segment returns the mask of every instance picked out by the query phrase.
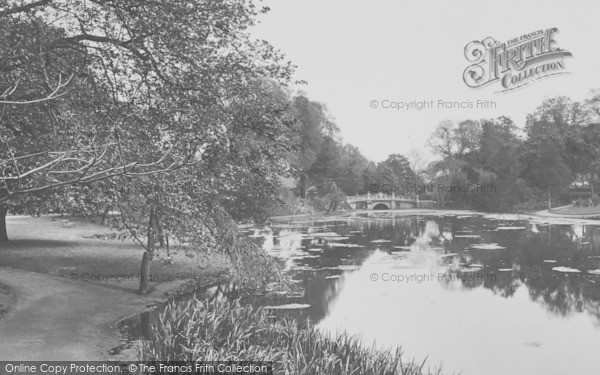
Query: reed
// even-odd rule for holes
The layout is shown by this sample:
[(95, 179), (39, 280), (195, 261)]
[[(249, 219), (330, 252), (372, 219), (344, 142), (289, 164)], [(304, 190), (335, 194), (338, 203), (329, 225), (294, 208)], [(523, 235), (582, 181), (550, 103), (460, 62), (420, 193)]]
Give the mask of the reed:
[(299, 325), (297, 320), (273, 317), (269, 311), (234, 301), (221, 300), (205, 301), (193, 299), (186, 302), (170, 303), (160, 315), (150, 340), (145, 343), (141, 355), (143, 361), (273, 361), (275, 374), (319, 375), (323, 374), (340, 375), (358, 374), (387, 375), (410, 375), (441, 374), (440, 370), (425, 369), (425, 362), (419, 364), (403, 362), (401, 349), (389, 350), (381, 350), (375, 347), (365, 346), (359, 337), (343, 333), (333, 336), (323, 332), (308, 324)]

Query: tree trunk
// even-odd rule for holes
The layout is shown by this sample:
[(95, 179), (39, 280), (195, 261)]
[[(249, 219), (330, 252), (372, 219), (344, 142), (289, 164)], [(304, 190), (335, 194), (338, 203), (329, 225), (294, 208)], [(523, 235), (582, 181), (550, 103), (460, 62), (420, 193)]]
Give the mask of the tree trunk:
[(594, 173), (591, 173), (591, 177), (589, 181), (590, 191), (592, 199), (593, 198), (595, 194), (594, 185), (594, 180), (595, 176)]
[(156, 214), (155, 221), (157, 238), (159, 243), (159, 247), (162, 248), (165, 246), (165, 238), (164, 234), (160, 220), (160, 218)]
[(149, 291), (150, 283), (150, 275), (151, 265), (154, 255), (156, 238), (155, 240), (156, 217), (154, 207), (150, 208), (150, 216), (148, 224), (147, 241), (146, 251), (144, 252), (141, 264), (140, 272), (139, 293), (141, 294), (145, 294)]
[(306, 174), (302, 173), (300, 177), (300, 197), (304, 199), (305, 197), (306, 199), (306, 190), (307, 178)]
[(549, 187), (547, 191), (548, 201), (548, 211), (550, 212), (552, 208), (551, 197), (551, 193)]
[(6, 216), (8, 211), (8, 207), (1, 205), (0, 206), (0, 243), (9, 241), (7, 233), (6, 220)]
[(109, 207), (107, 206), (103, 211), (101, 218), (101, 225), (105, 225), (106, 221), (106, 220), (108, 217), (109, 211)]

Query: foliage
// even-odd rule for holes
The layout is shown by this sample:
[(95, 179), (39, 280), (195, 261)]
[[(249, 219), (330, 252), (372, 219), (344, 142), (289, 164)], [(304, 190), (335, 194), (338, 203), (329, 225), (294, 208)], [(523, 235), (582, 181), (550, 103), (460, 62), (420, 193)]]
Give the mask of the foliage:
[(333, 184), (345, 194), (352, 195), (368, 192), (368, 185), (376, 180), (368, 178), (375, 169), (375, 165), (364, 157), (356, 147), (342, 142), (339, 137), (339, 129), (323, 103), (314, 102), (301, 94), (293, 99), (294, 113), (297, 124), (297, 138), (298, 148), (291, 159), (292, 175), (298, 179), (296, 194), (303, 199), (307, 198), (309, 190), (320, 197), (326, 197)]
[[(245, 115), (237, 103), (249, 102), (257, 82), (274, 82), (285, 85), (294, 69), (268, 42), (252, 40), (248, 31), (257, 16), (267, 10), (247, 0), (198, 2), (194, 1), (173, 1), (151, 2), (128, 0), (121, 2), (88, 1), (84, 3), (40, 1), (23, 5), (14, 1), (3, 1), (0, 13), (0, 84), (4, 92), (0, 105), (3, 126), (0, 130), (0, 203), (22, 211), (40, 210), (39, 199), (29, 199), (60, 187), (90, 185), (104, 179), (140, 177), (172, 171), (207, 159), (203, 154), (215, 155), (214, 149), (226, 147), (230, 131)], [(277, 110), (257, 105), (252, 117), (265, 126)], [(68, 194), (73, 190), (68, 188), (62, 192)], [(277, 136), (286, 136), (272, 129)]]
[[(391, 187), (416, 185), (418, 182), (417, 174), (413, 171), (407, 158), (399, 154), (392, 154), (384, 161), (378, 164), (376, 170), (376, 177), (375, 181), (371, 181), (371, 183), (377, 182), (381, 189), (383, 190), (384, 185)], [(385, 191), (383, 192), (390, 193)]]
[(529, 115), (522, 133), (508, 117), (501, 117), (491, 120), (468, 120), (457, 123), (447, 120), (440, 123), (428, 142), (431, 150), (440, 158), (429, 165), (427, 178), (429, 182), (470, 186), (491, 184), (496, 192), (481, 194), (450, 193), (447, 197), (438, 196), (438, 205), (450, 202), (456, 207), (468, 207), (488, 211), (508, 211), (528, 206), (539, 207), (539, 199), (545, 199), (548, 205), (577, 181), (583, 181), (588, 187), (591, 196), (595, 195), (595, 188), (600, 171), (600, 150), (600, 127), (592, 121), (598, 118), (598, 96), (596, 91), (587, 101), (575, 102), (566, 97), (557, 97), (544, 100), (536, 110)]
[(263, 214), (256, 207), (275, 201), (280, 179), (287, 174), (293, 122), (288, 98), (281, 86), (289, 81), (294, 68), (268, 43), (251, 39), (249, 31), (257, 16), (268, 10), (249, 0), (196, 2), (192, 0), (151, 2), (135, 0), (108, 2), (92, 0), (84, 3), (41, 1), (24, 4), (14, 1), (0, 1), (0, 83), (5, 90), (0, 102), (3, 126), (0, 130), (0, 202), (3, 219), (8, 207), (13, 211), (34, 212), (57, 210), (88, 215), (114, 209), (122, 215), (119, 222), (144, 249), (140, 290), (144, 294), (150, 286), (144, 280), (157, 249), (177, 243), (193, 252), (204, 251), (228, 251), (237, 267), (252, 265), (252, 269), (239, 273), (239, 279), (263, 280), (255, 274), (275, 265), (252, 245), (233, 238), (238, 235), (219, 212), (224, 205), (238, 218)]
[(296, 321), (287, 319), (276, 320), (268, 310), (240, 304), (239, 300), (231, 302), (216, 299), (210, 302), (193, 299), (184, 303), (170, 303), (160, 315), (158, 325), (153, 329), (151, 338), (144, 348), (141, 360), (146, 361), (160, 360), (177, 361), (273, 361), (275, 374), (296, 374), (300, 375), (319, 374), (415, 374), (441, 373), (424, 370), (424, 363), (418, 364), (402, 362), (401, 350), (386, 351), (364, 346), (359, 337), (343, 333), (334, 337), (317, 330), (314, 326), (300, 327)]

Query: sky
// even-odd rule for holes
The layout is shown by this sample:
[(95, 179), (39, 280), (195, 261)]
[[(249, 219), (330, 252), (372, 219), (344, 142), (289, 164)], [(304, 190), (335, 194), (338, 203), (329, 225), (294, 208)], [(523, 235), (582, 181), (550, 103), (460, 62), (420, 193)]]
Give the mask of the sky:
[[(420, 150), (427, 157), (426, 141), (440, 121), (491, 118), (503, 115), (511, 117), (517, 126), (524, 127), (526, 115), (534, 110), (544, 98), (565, 95), (574, 100), (581, 100), (588, 96), (591, 89), (600, 87), (598, 67), (600, 52), (596, 38), (599, 33), (600, 1), (501, 1), (463, 0), (459, 1), (349, 0), (264, 0), (272, 10), (261, 18), (253, 33), (258, 37), (266, 40), (279, 49), (298, 67), (295, 78), (307, 81), (306, 85), (296, 86), (314, 100), (325, 103), (340, 128), (343, 141), (357, 146), (366, 157), (376, 162), (384, 160), (391, 153), (407, 154), (413, 149)], [(470, 41), (493, 37), (501, 43), (539, 29), (559, 28), (554, 38), (558, 47), (570, 51), (574, 56), (564, 60), (568, 74), (538, 80), (520, 89), (502, 93), (498, 83), (475, 89), (467, 86), (463, 80), (463, 72), (470, 64), (464, 56), (465, 47)], [(389, 109), (392, 102), (424, 101), (434, 100), (435, 105), (430, 109)], [(444, 102), (473, 102), (474, 108), (437, 108), (440, 100)], [(495, 102), (495, 108), (476, 108), (477, 100)]]

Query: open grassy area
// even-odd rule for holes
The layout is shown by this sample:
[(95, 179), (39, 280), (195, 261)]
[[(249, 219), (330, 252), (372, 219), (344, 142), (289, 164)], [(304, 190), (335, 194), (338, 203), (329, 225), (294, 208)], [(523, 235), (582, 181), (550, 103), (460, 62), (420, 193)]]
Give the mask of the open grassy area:
[(0, 244), (0, 339), (0, 360), (82, 360), (133, 359), (136, 354), (129, 351), (119, 353), (120, 357), (110, 356), (109, 352), (120, 344), (116, 323), (127, 317), (141, 312), (167, 298), (166, 292), (176, 290), (194, 277), (197, 284), (208, 284), (214, 281), (218, 273), (229, 268), (227, 256), (214, 254), (209, 257), (190, 258), (181, 253), (172, 253), (170, 263), (157, 259), (152, 268), (153, 287), (147, 295), (137, 295), (142, 247), (130, 240), (122, 241), (112, 237), (115, 232), (106, 227), (84, 221), (73, 221), (66, 226), (60, 217), (48, 217), (9, 216), (7, 220), (10, 242)]
[(16, 302), (16, 295), (12, 289), (12, 288), (5, 284), (0, 283), (0, 320), (6, 315), (13, 309)]
[[(10, 240), (9, 244), (0, 244), (0, 266), (58, 276), (74, 281), (96, 283), (133, 292), (137, 290), (141, 257), (144, 249), (130, 239), (120, 240), (115, 237), (116, 232), (107, 227), (84, 221), (72, 221), (67, 228), (60, 217), (49, 217), (9, 216), (6, 221)], [(209, 257), (200, 255), (192, 258), (171, 248), (169, 262), (165, 260), (164, 256), (155, 258), (152, 266), (151, 279), (155, 288), (173, 287), (195, 277), (214, 275), (229, 268), (227, 256), (220, 254), (213, 254)]]

